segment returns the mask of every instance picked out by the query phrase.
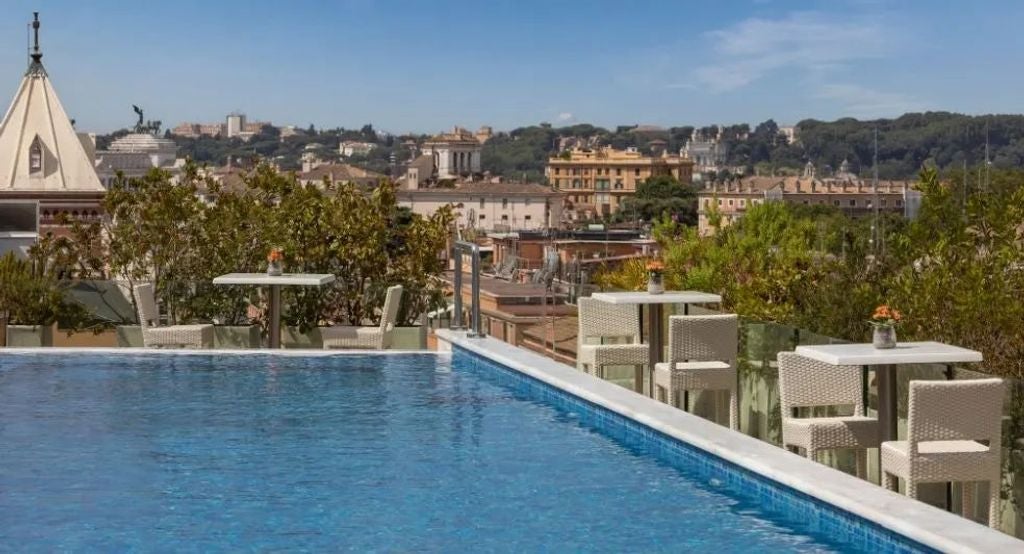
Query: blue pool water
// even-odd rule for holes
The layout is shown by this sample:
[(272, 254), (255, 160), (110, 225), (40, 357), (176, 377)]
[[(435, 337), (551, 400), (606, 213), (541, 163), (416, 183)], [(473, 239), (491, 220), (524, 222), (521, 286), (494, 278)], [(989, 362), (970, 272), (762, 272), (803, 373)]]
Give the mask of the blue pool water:
[(728, 552), (852, 551), (854, 545), (809, 530), (800, 519), (765, 511), (755, 499), (605, 436), (572, 413), (526, 397), (472, 364), (433, 355), (357, 355), (340, 357), (72, 355), (0, 355), (0, 551), (156, 551), (267, 550), (599, 552), (707, 551)]

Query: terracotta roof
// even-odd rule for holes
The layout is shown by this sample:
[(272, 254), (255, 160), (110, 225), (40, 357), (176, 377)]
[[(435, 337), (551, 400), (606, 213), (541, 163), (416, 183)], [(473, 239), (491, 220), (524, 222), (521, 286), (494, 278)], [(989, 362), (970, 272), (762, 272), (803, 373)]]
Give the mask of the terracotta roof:
[[(773, 190), (789, 194), (853, 194), (857, 193), (866, 194), (873, 193), (873, 185), (871, 180), (859, 179), (816, 179), (792, 177), (753, 176), (726, 183), (721, 183), (714, 187), (709, 186), (699, 191), (700, 194), (760, 194), (766, 191)], [(902, 193), (904, 186), (912, 189), (913, 183), (905, 181), (879, 180), (879, 193)]]
[(475, 182), (458, 184), (453, 188), (436, 187), (432, 188), (408, 189), (402, 190), (402, 194), (456, 194), (480, 196), (485, 195), (492, 195), (513, 196), (520, 195), (541, 196), (559, 196), (563, 193), (555, 191), (549, 187), (534, 183), (514, 183), (510, 182), (494, 183)]
[(349, 182), (349, 181), (362, 183), (371, 182), (376, 182), (387, 177), (383, 175), (348, 164), (324, 164), (307, 172), (303, 172), (298, 174), (299, 179), (305, 181), (320, 181), (327, 177), (334, 181)]

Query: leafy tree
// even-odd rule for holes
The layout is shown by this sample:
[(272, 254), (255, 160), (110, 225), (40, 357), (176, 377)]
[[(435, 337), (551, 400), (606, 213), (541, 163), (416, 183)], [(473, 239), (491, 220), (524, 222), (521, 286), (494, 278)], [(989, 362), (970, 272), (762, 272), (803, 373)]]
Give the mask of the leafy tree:
[(615, 216), (616, 220), (625, 221), (640, 219), (647, 221), (652, 221), (663, 216), (674, 218), (678, 222), (691, 225), (696, 223), (696, 193), (692, 187), (681, 184), (676, 178), (670, 175), (652, 176), (638, 185), (634, 196), (625, 198), (623, 202)]
[[(1024, 171), (993, 171), (984, 192), (963, 189), (963, 175), (952, 172), (944, 182), (935, 169), (923, 170), (917, 185), (924, 198), (919, 217), (910, 223), (893, 214), (881, 219), (882, 245), (876, 250), (871, 243), (870, 219), (852, 219), (830, 206), (803, 207), (774, 202), (751, 206), (740, 220), (709, 237), (698, 237), (697, 231), (664, 219), (655, 226), (655, 236), (662, 246), (668, 287), (713, 291), (722, 295), (725, 308), (752, 319), (784, 323), (846, 340), (867, 341), (870, 331), (864, 320), (877, 304), (890, 303), (906, 315), (899, 332), (905, 340), (942, 340), (984, 352), (986, 371), (1022, 378), (1024, 371), (1024, 254)], [(633, 268), (599, 276), (598, 283), (642, 288)], [(712, 208), (709, 218), (713, 226), (719, 219)]]

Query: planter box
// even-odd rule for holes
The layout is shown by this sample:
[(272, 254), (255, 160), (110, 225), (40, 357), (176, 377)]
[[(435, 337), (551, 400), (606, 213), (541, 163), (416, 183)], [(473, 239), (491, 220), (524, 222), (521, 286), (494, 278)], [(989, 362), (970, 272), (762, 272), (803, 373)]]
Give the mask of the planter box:
[(427, 347), (427, 329), (424, 325), (414, 327), (397, 327), (393, 329), (391, 349), (402, 350), (425, 350)]
[(117, 346), (122, 347), (138, 347), (140, 348), (144, 346), (143, 341), (141, 327), (137, 325), (132, 326), (119, 326), (116, 328), (117, 342)]
[(39, 347), (52, 346), (53, 342), (52, 338), (53, 332), (52, 326), (7, 325), (6, 334), (6, 345), (9, 347)]
[(54, 331), (52, 346), (57, 347), (82, 347), (86, 348), (107, 347), (114, 347), (118, 346), (118, 340), (117, 335), (114, 329), (105, 329), (99, 332), (95, 332), (90, 330), (76, 331), (63, 330), (58, 328)]
[(262, 339), (260, 326), (256, 325), (242, 326), (223, 326), (219, 325), (215, 326), (214, 347), (220, 349), (245, 349), (260, 348), (262, 345)]
[(323, 349), (322, 337), (319, 329), (313, 329), (306, 333), (301, 333), (297, 327), (282, 326), (281, 333), (281, 347), (287, 349)]

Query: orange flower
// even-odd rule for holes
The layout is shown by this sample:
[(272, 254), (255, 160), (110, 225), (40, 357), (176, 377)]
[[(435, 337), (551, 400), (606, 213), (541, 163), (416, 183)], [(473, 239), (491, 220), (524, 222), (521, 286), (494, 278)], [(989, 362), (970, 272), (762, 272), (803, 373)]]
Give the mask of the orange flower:
[(651, 259), (653, 260), (648, 261), (646, 267), (647, 271), (658, 271), (656, 272), (664, 271), (664, 264), (661, 260), (655, 259)]
[(267, 257), (268, 261), (271, 262), (281, 261), (283, 258), (283, 252), (279, 249), (275, 248), (270, 250)]
[(900, 322), (902, 318), (902, 314), (898, 310), (892, 309), (887, 305), (884, 304), (877, 307), (871, 317), (871, 321), (883, 324), (894, 324)]

